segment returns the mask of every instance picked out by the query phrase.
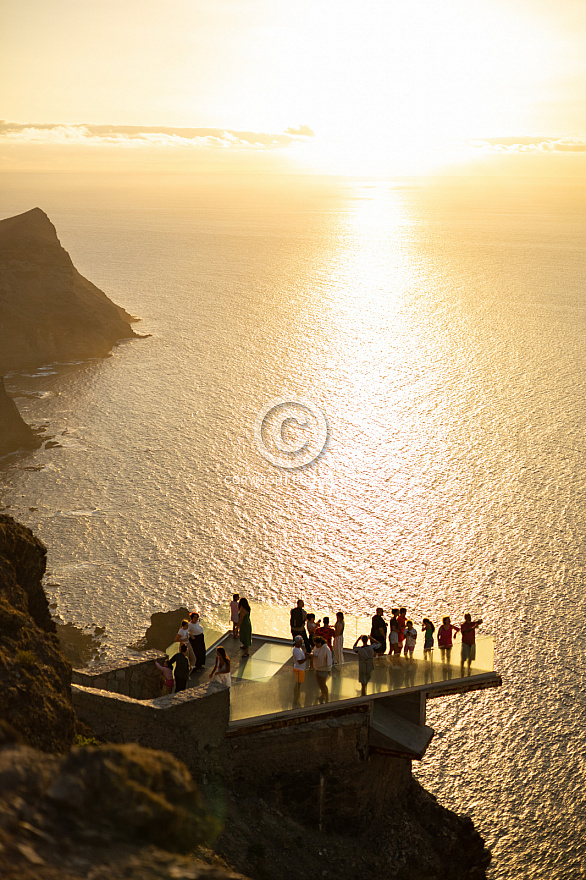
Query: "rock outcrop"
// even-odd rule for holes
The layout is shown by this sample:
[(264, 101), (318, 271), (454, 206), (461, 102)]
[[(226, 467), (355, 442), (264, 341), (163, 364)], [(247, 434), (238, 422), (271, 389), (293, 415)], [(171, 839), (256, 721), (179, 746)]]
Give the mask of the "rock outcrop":
[(9, 723), (28, 744), (47, 752), (63, 752), (69, 750), (74, 738), (75, 716), (71, 701), (71, 667), (62, 654), (42, 584), (46, 561), (46, 549), (31, 531), (4, 514), (0, 514), (0, 718)]
[(0, 375), (0, 457), (16, 450), (36, 448), (41, 445), (41, 441), (24, 421), (21, 416), (16, 405), (6, 392), (3, 379)]
[(187, 768), (171, 756), (133, 746), (75, 747), (66, 757), (45, 754), (11, 740), (10, 732), (0, 726), (0, 874), (4, 880), (85, 880), (90, 876), (95, 880), (200, 880), (226, 880), (242, 876), (203, 864), (187, 854), (203, 842), (209, 842), (215, 823), (208, 818), (202, 807), (200, 796)]
[(61, 653), (41, 581), (45, 568), (46, 547), (26, 528), (5, 515), (0, 515), (0, 876), (5, 880), (88, 880), (169, 880), (229, 880), (241, 875), (203, 863), (189, 854), (202, 843), (211, 844), (220, 828), (204, 808), (200, 794), (186, 766), (169, 754), (133, 746), (86, 745), (72, 748), (77, 725), (71, 701), (71, 667)]
[(68, 254), (60, 244), (53, 224), (41, 209), (35, 208), (28, 212), (0, 221), (0, 374), (56, 361), (67, 361), (107, 355), (116, 341), (135, 336), (130, 324), (134, 319), (76, 270)]

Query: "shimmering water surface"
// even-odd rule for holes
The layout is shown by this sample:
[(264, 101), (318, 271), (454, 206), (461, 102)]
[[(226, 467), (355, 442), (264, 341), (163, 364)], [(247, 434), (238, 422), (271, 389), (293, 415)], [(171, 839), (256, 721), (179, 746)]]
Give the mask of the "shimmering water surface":
[[(255, 600), (283, 605), (303, 594), (307, 607), (369, 616), (377, 605), (405, 604), (416, 619), (483, 615), (485, 633), (495, 637), (495, 667), (504, 676), (502, 689), (432, 701), (427, 721), (438, 731), (416, 775), (447, 806), (470, 814), (493, 852), (492, 878), (576, 878), (586, 876), (584, 529), (585, 332), (585, 190), (566, 186), (398, 187), (355, 183), (315, 186), (207, 184), (182, 179), (134, 181), (3, 177), (1, 217), (39, 206), (48, 213), (78, 269), (129, 311), (140, 316), (148, 339), (120, 345), (109, 359), (52, 367), (8, 380), (26, 420), (46, 424), (62, 445), (0, 462), (1, 506), (33, 528), (49, 547), (47, 589), (62, 618), (81, 626), (105, 625), (107, 650), (114, 654), (143, 633), (152, 612), (197, 603), (210, 623), (225, 625), (228, 596), (235, 589)], [(330, 435), (324, 453), (305, 471), (280, 470), (260, 456), (253, 433), (257, 414), (272, 398), (308, 396), (326, 415)], [(291, 420), (284, 428), (289, 441), (303, 428)]]

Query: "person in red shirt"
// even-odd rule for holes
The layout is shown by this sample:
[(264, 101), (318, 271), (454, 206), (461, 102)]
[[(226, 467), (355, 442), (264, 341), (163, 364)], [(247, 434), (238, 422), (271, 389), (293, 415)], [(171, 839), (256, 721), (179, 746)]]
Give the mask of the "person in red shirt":
[(335, 629), (329, 625), (329, 617), (325, 616), (323, 619), (323, 626), (316, 627), (315, 631), (315, 635), (323, 638), (326, 642), (331, 652), (332, 648), (332, 641), (335, 634)]
[(450, 664), (452, 646), (452, 634), (460, 631), (459, 627), (452, 624), (449, 616), (447, 616), (442, 619), (442, 623), (437, 631), (438, 635), (438, 644), (443, 664)]
[(475, 634), (478, 627), (482, 624), (483, 620), (472, 621), (471, 614), (467, 613), (464, 616), (465, 619), (460, 628), (462, 642), (461, 649), (461, 669), (463, 674), (465, 661), (467, 663), (468, 673), (470, 672), (471, 662), (475, 660), (476, 652)]
[(406, 611), (408, 610), (404, 607), (400, 607), (397, 619), (399, 625), (398, 636), (398, 654), (400, 655), (402, 650), (405, 639), (405, 633), (407, 618)]

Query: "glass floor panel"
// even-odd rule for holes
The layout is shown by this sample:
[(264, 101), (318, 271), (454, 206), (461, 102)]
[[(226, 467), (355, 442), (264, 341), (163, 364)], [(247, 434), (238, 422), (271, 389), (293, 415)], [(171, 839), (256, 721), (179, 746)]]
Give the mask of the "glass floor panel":
[[(358, 678), (358, 661), (346, 656), (346, 661), (341, 667), (334, 667), (327, 679), (327, 701), (323, 696), (313, 670), (307, 670), (302, 686), (297, 690), (293, 673), (291, 651), (293, 645), (266, 645), (267, 648), (282, 648), (282, 656), (289, 655), (285, 665), (261, 660), (254, 666), (255, 660), (262, 648), (248, 661), (234, 675), (231, 693), (231, 721), (235, 721), (321, 705), (325, 702), (337, 703), (363, 696)], [(470, 669), (460, 667), (460, 646), (453, 649), (450, 664), (442, 660), (436, 647), (431, 661), (419, 657), (411, 662), (404, 657), (392, 660), (386, 655), (376, 660), (374, 670), (366, 689), (366, 696), (386, 693), (443, 682), (450, 683), (493, 671), (493, 654), (494, 642), (492, 638), (477, 639), (477, 656)]]
[(281, 666), (288, 662), (292, 656), (292, 645), (286, 644), (265, 643), (253, 654), (253, 660), (259, 659), (273, 663), (277, 663)]

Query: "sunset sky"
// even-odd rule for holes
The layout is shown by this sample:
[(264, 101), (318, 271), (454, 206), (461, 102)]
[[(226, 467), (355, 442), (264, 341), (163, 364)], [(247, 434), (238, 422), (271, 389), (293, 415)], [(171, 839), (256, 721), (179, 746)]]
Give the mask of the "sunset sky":
[(50, 170), (275, 171), (394, 176), (468, 170), (475, 173), (586, 176), (586, 4), (581, 0), (325, 0), (19, 0), (0, 9), (0, 170)]

